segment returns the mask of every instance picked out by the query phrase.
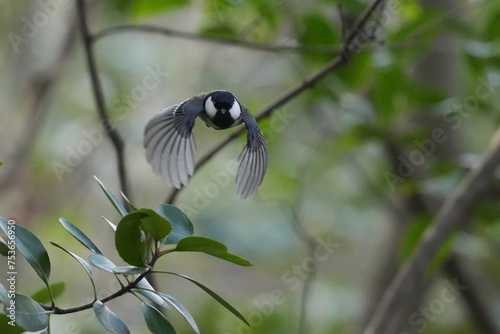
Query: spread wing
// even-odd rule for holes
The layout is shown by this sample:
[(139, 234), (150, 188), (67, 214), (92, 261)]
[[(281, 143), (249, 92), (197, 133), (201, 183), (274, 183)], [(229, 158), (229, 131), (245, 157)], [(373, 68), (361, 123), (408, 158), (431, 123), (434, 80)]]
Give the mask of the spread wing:
[(144, 146), (146, 150), (147, 161), (151, 164), (153, 171), (178, 189), (187, 184), (189, 178), (194, 172), (194, 159), (195, 143), (192, 131), (196, 118), (203, 109), (203, 100), (206, 93), (202, 93), (190, 99), (169, 107), (162, 112), (151, 119), (146, 126), (144, 136)]
[(236, 178), (237, 192), (239, 197), (244, 199), (254, 194), (263, 179), (267, 169), (268, 159), (268, 148), (264, 136), (257, 123), (250, 113), (247, 108), (242, 105), (242, 119), (248, 131), (247, 138), (247, 143), (240, 155), (240, 165), (237, 172)]

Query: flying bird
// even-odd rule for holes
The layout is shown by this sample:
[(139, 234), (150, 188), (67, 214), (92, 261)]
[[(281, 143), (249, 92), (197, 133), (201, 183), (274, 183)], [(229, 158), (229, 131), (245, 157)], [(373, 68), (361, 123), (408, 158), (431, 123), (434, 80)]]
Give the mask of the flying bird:
[(209, 127), (218, 130), (230, 128), (244, 123), (247, 130), (247, 143), (239, 157), (240, 163), (236, 176), (237, 193), (240, 198), (246, 198), (254, 194), (261, 183), (266, 172), (268, 161), (268, 148), (263, 134), (256, 121), (248, 110), (232, 93), (222, 90), (218, 90), (207, 93), (202, 93), (169, 107), (151, 119), (146, 126), (144, 134), (144, 144), (147, 160), (151, 165), (154, 172), (162, 177), (166, 181), (178, 189), (187, 184), (189, 177), (193, 175), (195, 166), (194, 162), (195, 142), (192, 132), (197, 116)]

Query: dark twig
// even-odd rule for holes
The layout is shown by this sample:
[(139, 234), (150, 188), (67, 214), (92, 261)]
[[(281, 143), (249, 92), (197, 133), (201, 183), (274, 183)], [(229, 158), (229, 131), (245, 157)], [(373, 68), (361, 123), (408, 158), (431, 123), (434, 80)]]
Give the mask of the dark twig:
[(327, 54), (334, 55), (340, 53), (341, 47), (336, 47), (315, 45), (307, 46), (283, 45), (270, 45), (258, 44), (235, 39), (222, 38), (191, 33), (153, 25), (125, 25), (105, 29), (93, 35), (93, 39), (97, 40), (106, 36), (126, 32), (136, 32), (153, 33), (171, 37), (175, 37), (206, 42), (229, 45), (236, 47), (272, 52), (291, 52), (302, 53)]
[[(105, 303), (123, 295), (129, 292), (136, 287), (138, 283), (146, 277), (151, 271), (159, 256), (158, 252), (154, 254), (154, 255), (148, 265), (151, 269), (146, 272), (139, 275), (131, 282), (113, 293), (99, 300), (103, 303)], [(79, 306), (68, 308), (60, 308), (53, 305), (52, 306), (48, 305), (40, 304), (46, 311), (51, 311), (55, 314), (66, 314), (78, 312), (88, 309), (92, 308), (95, 302), (93, 301)]]
[[(350, 31), (344, 44), (342, 52), (320, 70), (299, 84), (285, 92), (262, 109), (255, 118), (259, 120), (270, 117), (274, 111), (292, 100), (308, 89), (312, 88), (315, 84), (333, 71), (346, 64), (354, 54), (367, 41), (364, 37), (362, 42), (355, 38), (360, 34), (366, 34), (365, 30), (367, 23), (379, 6), (385, 0), (375, 0), (361, 16), (355, 24), (352, 30)], [(214, 155), (244, 132), (244, 128), (241, 128), (234, 132), (218, 145), (205, 154), (196, 164), (196, 170), (198, 169), (211, 159)], [(181, 189), (173, 189), (166, 199), (165, 203), (172, 203)]]
[(85, 0), (77, 0), (77, 9), (79, 18), (80, 28), (83, 40), (83, 44), (87, 63), (89, 69), (90, 79), (99, 119), (116, 152), (117, 166), (121, 190), (128, 198), (132, 198), (128, 188), (128, 181), (125, 163), (124, 148), (124, 142), (119, 132), (113, 125), (107, 113), (105, 104), (104, 95), (98, 75), (97, 67), (92, 46), (93, 42), (93, 38), (89, 31), (87, 21), (87, 15), (85, 5)]
[(400, 295), (404, 295), (411, 290), (410, 283), (423, 277), (428, 264), (453, 230), (461, 223), (464, 216), (476, 201), (479, 193), (486, 188), (493, 174), (500, 164), (500, 127), (496, 132), (490, 144), (490, 149), (479, 166), (471, 170), (441, 207), (432, 224), (417, 247), (411, 258), (404, 267), (400, 269), (384, 294), (378, 306), (364, 331), (365, 334), (381, 334), (385, 332), (383, 325), (392, 315), (387, 311), (393, 309)]

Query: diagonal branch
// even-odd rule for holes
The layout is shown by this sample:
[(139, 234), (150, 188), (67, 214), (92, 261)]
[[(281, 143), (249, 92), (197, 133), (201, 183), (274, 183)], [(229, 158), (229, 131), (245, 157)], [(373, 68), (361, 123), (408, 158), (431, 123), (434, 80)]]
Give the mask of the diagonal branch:
[[(271, 116), (276, 109), (280, 108), (307, 90), (311, 88), (319, 81), (335, 70), (346, 64), (352, 57), (367, 41), (366, 36), (373, 34), (373, 28), (367, 31), (367, 23), (373, 18), (379, 7), (385, 0), (375, 0), (365, 11), (356, 22), (345, 40), (341, 53), (319, 71), (282, 94), (262, 109), (255, 117), (257, 121)], [(214, 155), (244, 132), (245, 128), (241, 128), (230, 135), (218, 145), (206, 153), (197, 163), (195, 169), (197, 170), (210, 160)], [(181, 189), (173, 189), (166, 199), (165, 203), (172, 203)]]
[(383, 325), (392, 315), (387, 311), (394, 308), (398, 296), (411, 290), (411, 283), (423, 277), (428, 264), (453, 230), (461, 223), (464, 216), (476, 201), (478, 194), (486, 188), (494, 173), (500, 165), (500, 127), (491, 140), (490, 149), (480, 165), (470, 171), (443, 205), (411, 258), (404, 267), (400, 269), (385, 292), (379, 305), (370, 320), (363, 334), (381, 334), (385, 332)]
[(126, 170), (124, 152), (124, 142), (119, 132), (113, 125), (107, 113), (105, 103), (104, 96), (100, 80), (99, 80), (97, 68), (92, 46), (93, 40), (88, 28), (85, 4), (85, 0), (77, 0), (77, 9), (87, 64), (88, 65), (90, 78), (98, 115), (100, 122), (103, 127), (106, 134), (109, 138), (116, 152), (117, 166), (121, 191), (129, 198), (131, 198), (128, 187), (128, 180)]

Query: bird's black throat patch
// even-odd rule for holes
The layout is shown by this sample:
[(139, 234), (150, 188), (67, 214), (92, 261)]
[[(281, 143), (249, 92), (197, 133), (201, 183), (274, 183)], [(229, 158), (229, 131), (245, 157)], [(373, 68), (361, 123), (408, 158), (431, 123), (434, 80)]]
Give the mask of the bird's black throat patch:
[(221, 129), (226, 129), (230, 127), (234, 124), (235, 121), (228, 110), (223, 110), (225, 111), (218, 110), (215, 115), (211, 120), (214, 125)]

